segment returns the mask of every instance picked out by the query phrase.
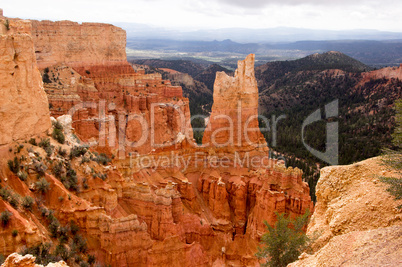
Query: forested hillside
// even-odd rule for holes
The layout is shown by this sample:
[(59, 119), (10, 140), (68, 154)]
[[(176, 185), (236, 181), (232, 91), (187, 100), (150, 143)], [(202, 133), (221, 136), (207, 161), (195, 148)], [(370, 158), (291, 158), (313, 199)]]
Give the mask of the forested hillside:
[[(304, 173), (304, 179), (310, 184), (311, 195), (315, 200), (315, 186), (318, 179), (319, 168), (328, 164), (310, 153), (303, 144), (302, 135), (302, 125), (305, 119), (317, 109), (321, 109), (321, 117), (325, 118), (324, 106), (337, 99), (339, 108), (337, 118), (324, 119), (307, 126), (304, 130), (304, 142), (314, 149), (325, 153), (326, 147), (326, 122), (338, 122), (339, 140), (338, 164), (348, 164), (379, 155), (384, 147), (391, 147), (391, 135), (395, 126), (393, 108), (395, 100), (402, 97), (401, 89), (402, 81), (391, 73), (398, 72), (397, 68), (390, 68), (386, 70), (384, 75), (373, 72), (371, 68), (356, 60), (339, 52), (328, 52), (323, 54), (316, 54), (297, 60), (272, 62), (256, 67), (255, 71), (260, 93), (260, 113), (270, 119), (274, 114), (277, 118), (281, 115), (285, 115), (286, 119), (281, 119), (277, 125), (277, 143), (273, 144), (272, 131), (263, 132), (266, 138), (271, 150), (286, 157), (288, 165), (301, 168)], [(164, 78), (172, 80), (173, 84), (182, 85), (184, 94), (190, 99), (191, 115), (199, 114), (208, 115), (212, 104), (212, 92), (211, 88), (217, 71), (229, 71), (216, 64), (207, 67), (200, 65), (196, 68), (191, 63), (178, 61), (164, 63), (158, 60), (156, 66), (168, 67), (194, 75), (190, 82), (186, 75), (164, 73)], [(203, 127), (203, 120), (193, 120), (193, 127)], [(200, 143), (202, 139), (202, 133), (196, 133), (195, 137)], [(156, 61), (143, 61), (149, 64)], [(266, 126), (260, 121), (260, 127)]]

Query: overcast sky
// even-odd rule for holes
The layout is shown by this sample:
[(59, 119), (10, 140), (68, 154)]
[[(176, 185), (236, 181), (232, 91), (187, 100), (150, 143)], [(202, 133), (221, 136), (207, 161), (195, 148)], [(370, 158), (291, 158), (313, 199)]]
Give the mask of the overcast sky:
[(52, 0), (0, 0), (0, 7), (4, 9), (4, 16), (13, 17), (39, 19), (102, 22), (133, 22), (168, 28), (202, 29), (239, 27), (248, 28), (269, 28), (281, 26), (303, 28), (340, 30), (347, 29), (373, 29), (402, 32), (402, 1), (397, 0), (295, 0), (167, 0)]

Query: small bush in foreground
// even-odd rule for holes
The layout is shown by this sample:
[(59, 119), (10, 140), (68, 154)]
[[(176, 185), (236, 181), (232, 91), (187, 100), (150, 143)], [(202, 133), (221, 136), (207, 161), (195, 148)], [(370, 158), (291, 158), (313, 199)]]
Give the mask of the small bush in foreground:
[(87, 151), (88, 150), (87, 147), (83, 146), (76, 146), (72, 148), (70, 152), (70, 159), (84, 155)]
[(32, 138), (28, 141), (31, 145), (36, 146), (37, 146), (37, 143), (35, 138)]
[[(398, 200), (402, 199), (402, 98), (395, 102), (396, 116), (396, 121), (397, 125), (393, 134), (393, 138), (392, 142), (395, 148), (394, 150), (387, 149), (383, 158), (383, 163), (390, 169), (397, 173), (397, 177), (379, 177), (380, 180), (388, 185), (387, 191), (396, 198), (394, 200)], [(402, 205), (400, 205), (396, 208), (402, 209)]]
[(2, 224), (3, 227), (6, 227), (8, 225), (12, 215), (12, 213), (7, 210), (3, 212), (0, 215), (0, 220)]
[(24, 198), (23, 196), (22, 204), (23, 208), (31, 211), (32, 209), (32, 205), (33, 207), (34, 200), (33, 198), (29, 196), (25, 196)]
[(9, 169), (15, 174), (17, 174), (19, 172), (20, 168), (20, 163), (17, 157), (14, 157), (14, 160), (8, 160), (7, 164), (8, 164)]
[(280, 214), (276, 213), (278, 220), (272, 228), (265, 220), (264, 223), (269, 231), (261, 236), (261, 243), (263, 247), (259, 247), (256, 256), (261, 259), (265, 259), (266, 263), (261, 266), (282, 267), (286, 266), (290, 263), (297, 260), (302, 251), (307, 248), (309, 238), (303, 230), (303, 228), (307, 225), (310, 213), (308, 210), (305, 214), (293, 220), (289, 217), (285, 217), (285, 214)]
[(11, 193), (8, 189), (9, 188), (4, 187), (6, 188), (1, 188), (0, 191), (0, 195), (3, 200), (8, 201), (9, 197), (10, 199)]
[(17, 209), (18, 209), (19, 203), (20, 205), (19, 200), (20, 196), (19, 195), (14, 193), (15, 194), (11, 194), (9, 200), (10, 205), (14, 208)]
[(98, 155), (97, 154), (96, 158), (92, 159), (96, 162), (100, 164), (107, 165), (110, 161), (111, 163), (111, 160), (106, 154), (102, 153)]
[(12, 236), (15, 237), (18, 235), (18, 230), (14, 229), (12, 232)]
[(18, 178), (22, 181), (26, 181), (28, 176), (28, 174), (24, 171), (19, 171), (17, 174)]
[(60, 122), (56, 122), (54, 123), (53, 124), (54, 128), (53, 130), (52, 137), (56, 140), (61, 144), (64, 144), (65, 140), (65, 136), (63, 132), (63, 127)]
[(35, 185), (38, 191), (42, 193), (42, 194), (46, 193), (49, 189), (50, 184), (49, 184), (45, 178), (41, 178), (40, 180), (35, 183)]

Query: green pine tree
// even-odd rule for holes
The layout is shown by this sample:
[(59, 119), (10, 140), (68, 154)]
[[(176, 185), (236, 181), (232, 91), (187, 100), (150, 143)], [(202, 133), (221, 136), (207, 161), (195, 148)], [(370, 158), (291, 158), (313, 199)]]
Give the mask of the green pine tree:
[(307, 209), (305, 214), (294, 219), (290, 218), (284, 214), (280, 214), (276, 213), (278, 219), (273, 228), (265, 220), (264, 222), (268, 230), (261, 238), (262, 247), (259, 247), (256, 256), (261, 259), (265, 259), (266, 263), (261, 266), (279, 267), (286, 266), (290, 263), (297, 260), (302, 251), (306, 249), (310, 240), (306, 234), (304, 229), (308, 222), (310, 213)]
[[(397, 172), (398, 177), (380, 177), (380, 181), (381, 181), (389, 185), (387, 191), (394, 196), (396, 200), (402, 199), (402, 99), (395, 102), (396, 116), (396, 127), (393, 134), (393, 144), (395, 148), (393, 150), (389, 149), (386, 149), (383, 158), (383, 163), (391, 169)], [(402, 205), (399, 205), (398, 208), (402, 210)]]

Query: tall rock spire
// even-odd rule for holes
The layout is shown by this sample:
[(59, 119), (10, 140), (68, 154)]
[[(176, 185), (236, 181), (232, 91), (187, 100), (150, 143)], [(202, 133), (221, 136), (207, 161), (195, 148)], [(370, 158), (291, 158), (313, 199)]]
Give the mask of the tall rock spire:
[(259, 129), (258, 118), (258, 89), (254, 71), (254, 64), (255, 54), (249, 54), (244, 61), (238, 61), (238, 67), (233, 78), (224, 72), (217, 72), (214, 88), (212, 112), (203, 138), (203, 145), (214, 147), (232, 147), (237, 150), (246, 151), (258, 149), (262, 151), (267, 150), (267, 144), (262, 134)]

